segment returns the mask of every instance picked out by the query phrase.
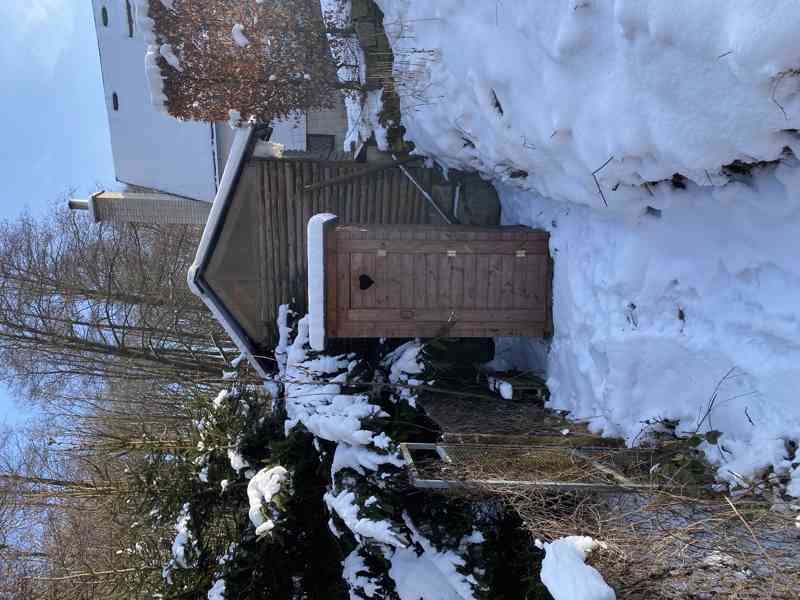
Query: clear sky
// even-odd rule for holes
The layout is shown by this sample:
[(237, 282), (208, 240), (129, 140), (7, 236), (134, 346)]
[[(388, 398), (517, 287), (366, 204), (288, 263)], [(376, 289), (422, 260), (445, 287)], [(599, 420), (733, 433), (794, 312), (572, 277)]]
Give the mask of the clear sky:
[[(0, 169), (2, 188), (0, 195), (0, 218), (12, 219), (26, 209), (40, 214), (72, 188), (77, 188), (82, 196), (92, 192), (99, 185), (109, 186), (115, 180), (91, 4), (90, 0), (0, 0), (0, 131), (3, 135)], [(0, 424), (14, 425), (26, 417), (25, 412), (7, 390), (0, 389)]]

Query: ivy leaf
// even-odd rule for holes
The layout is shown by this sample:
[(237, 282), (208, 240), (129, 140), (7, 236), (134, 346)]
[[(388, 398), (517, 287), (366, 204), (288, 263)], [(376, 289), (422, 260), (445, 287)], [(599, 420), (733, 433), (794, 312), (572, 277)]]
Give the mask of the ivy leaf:
[(722, 434), (722, 432), (715, 430), (709, 430), (705, 435), (705, 439), (709, 444), (716, 445)]

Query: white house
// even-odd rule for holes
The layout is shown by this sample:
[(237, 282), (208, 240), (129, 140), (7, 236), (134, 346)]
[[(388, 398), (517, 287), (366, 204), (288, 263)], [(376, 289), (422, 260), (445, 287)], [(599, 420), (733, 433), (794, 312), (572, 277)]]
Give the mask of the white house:
[(181, 122), (161, 112), (151, 101), (145, 70), (145, 59), (148, 43), (145, 31), (138, 25), (136, 0), (92, 0), (116, 175), (117, 181), (198, 200), (213, 201), (219, 178), (233, 136), (227, 125), (198, 122)]
[[(152, 49), (153, 36), (147, 16), (147, 0), (92, 0), (114, 161), (117, 180), (123, 183), (149, 188), (168, 194), (210, 202), (214, 199), (235, 134), (228, 123), (181, 122), (165, 113), (162, 101), (153, 101), (152, 86), (145, 64), (148, 48)], [(274, 122), (271, 141), (283, 144), (287, 151), (309, 151), (318, 138), (331, 138), (330, 143), (340, 148), (346, 132), (346, 119), (343, 105), (334, 110), (316, 111), (309, 115), (303, 114), (294, 119)]]

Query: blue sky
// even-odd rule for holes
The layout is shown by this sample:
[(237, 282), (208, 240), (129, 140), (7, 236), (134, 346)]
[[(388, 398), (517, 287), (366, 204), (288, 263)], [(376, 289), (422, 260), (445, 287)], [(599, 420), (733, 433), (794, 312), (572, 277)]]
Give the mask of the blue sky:
[[(0, 202), (0, 219), (13, 218), (27, 208), (35, 213), (42, 213), (72, 188), (77, 188), (82, 196), (92, 192), (99, 185), (109, 186), (115, 180), (91, 4), (90, 0), (0, 0), (0, 129), (5, 135), (0, 172), (3, 184)], [(0, 423), (16, 424), (27, 416), (6, 390), (0, 389)]]

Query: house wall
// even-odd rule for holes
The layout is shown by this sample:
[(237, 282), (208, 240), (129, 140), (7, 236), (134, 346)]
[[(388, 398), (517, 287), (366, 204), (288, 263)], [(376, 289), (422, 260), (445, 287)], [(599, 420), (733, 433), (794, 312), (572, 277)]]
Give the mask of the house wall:
[[(199, 200), (211, 201), (215, 197), (217, 182), (217, 169), (211, 124), (200, 122), (181, 122), (162, 113), (151, 103), (144, 65), (147, 44), (133, 14), (133, 37), (130, 28), (127, 6), (135, 13), (137, 2), (122, 0), (92, 0), (110, 130), (112, 150), (117, 179), (121, 182)], [(108, 25), (104, 23), (103, 8), (108, 15)]]
[(344, 142), (347, 132), (348, 125), (344, 102), (340, 99), (335, 109), (311, 111), (307, 114), (307, 133), (311, 135), (316, 134), (335, 135), (335, 140), (334, 149), (338, 152), (344, 150)]

